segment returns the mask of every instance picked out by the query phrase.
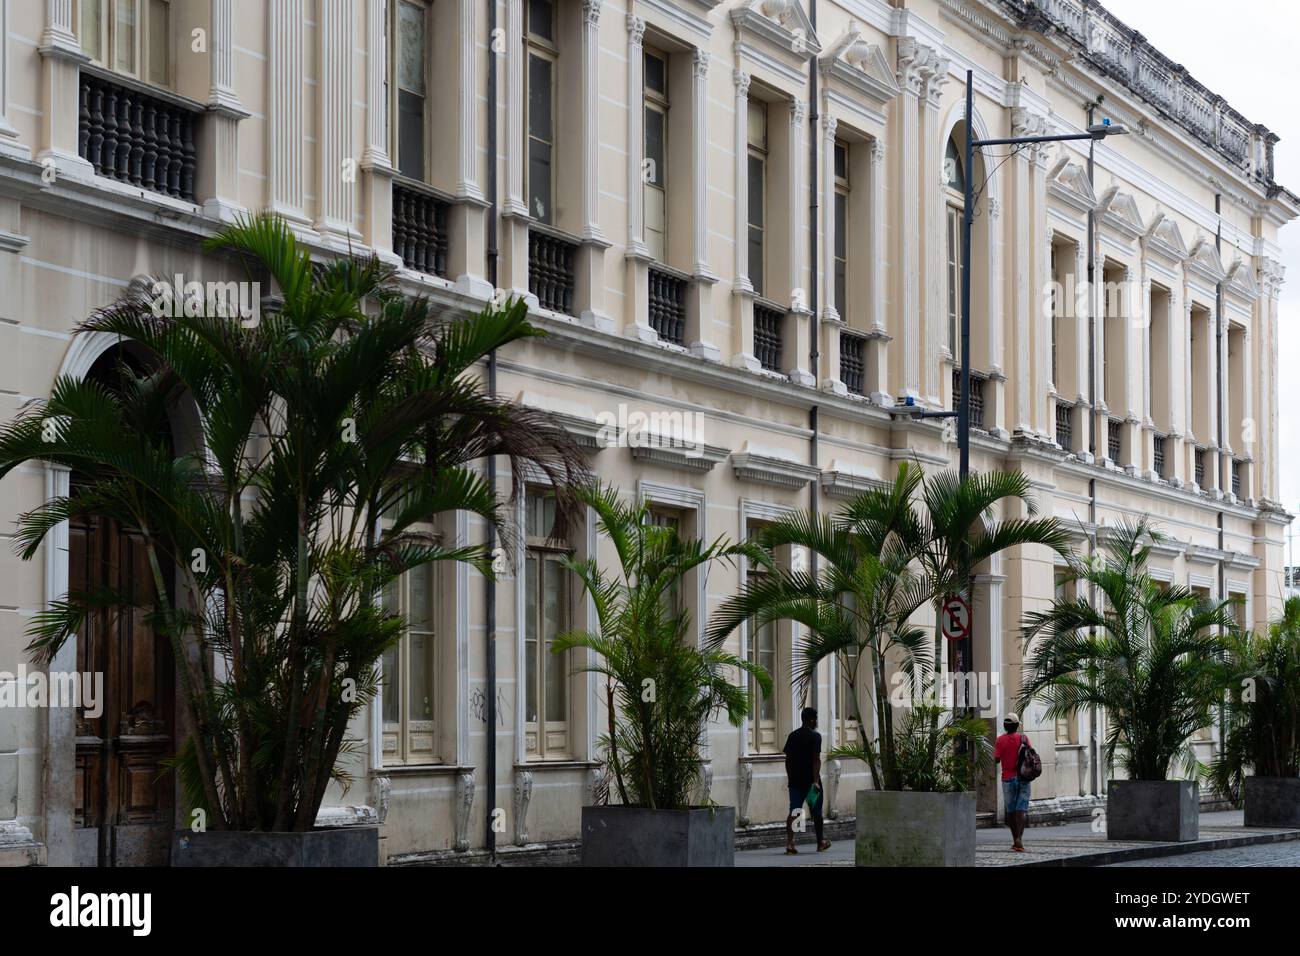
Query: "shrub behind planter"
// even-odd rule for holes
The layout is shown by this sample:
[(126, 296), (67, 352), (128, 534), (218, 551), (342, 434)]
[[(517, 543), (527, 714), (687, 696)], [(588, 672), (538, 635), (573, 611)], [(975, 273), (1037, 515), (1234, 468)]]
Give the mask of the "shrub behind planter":
[(677, 810), (651, 809), (614, 805), (610, 806), (586, 806), (582, 808), (582, 865), (587, 866), (647, 867), (734, 867), (735, 811), (733, 807), (695, 807)]
[(1244, 825), (1248, 827), (1271, 827), (1300, 828), (1300, 778), (1288, 778), (1251, 776), (1244, 779)]
[(171, 851), (171, 862), (173, 867), (263, 867), (280, 868), (351, 867), (378, 867), (378, 826), (352, 826), (347, 827), (317, 829), (303, 832), (217, 831), (195, 832), (191, 830), (175, 830)]
[(1199, 785), (1196, 781), (1110, 780), (1108, 786), (1106, 814), (1108, 840), (1183, 842), (1197, 840), (1199, 833)]
[(856, 835), (855, 862), (857, 866), (974, 866), (976, 838), (976, 794), (972, 791), (941, 793), (861, 790), (856, 793)]

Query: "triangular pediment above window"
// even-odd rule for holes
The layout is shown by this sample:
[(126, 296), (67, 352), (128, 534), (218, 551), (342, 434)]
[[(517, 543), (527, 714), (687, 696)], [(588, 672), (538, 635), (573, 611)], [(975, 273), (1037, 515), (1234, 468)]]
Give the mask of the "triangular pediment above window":
[(1112, 185), (1103, 194), (1097, 209), (1101, 222), (1129, 240), (1135, 239), (1146, 231), (1137, 203), (1131, 194), (1121, 192), (1117, 185)]
[(1079, 164), (1070, 162), (1068, 158), (1062, 158), (1048, 178), (1049, 190), (1053, 196), (1079, 211), (1086, 212), (1096, 206), (1097, 200), (1085, 170)]
[(1157, 212), (1146, 234), (1145, 240), (1148, 249), (1159, 253), (1167, 259), (1179, 263), (1185, 261), (1189, 254), (1187, 247), (1177, 223), (1164, 212)]
[(888, 59), (880, 45), (871, 43), (863, 38), (860, 27), (855, 21), (820, 57), (820, 70), (827, 81), (837, 80), (853, 91), (863, 94), (881, 107), (900, 92)]
[(736, 32), (736, 51), (743, 57), (747, 56), (759, 62), (778, 63), (789, 79), (801, 82), (807, 78), (803, 74), (807, 60), (817, 56), (822, 52), (822, 47), (807, 15), (796, 0), (748, 0), (730, 13)]
[(1253, 268), (1243, 259), (1237, 258), (1230, 267), (1227, 274), (1227, 288), (1229, 292), (1248, 301), (1253, 301), (1259, 297), (1259, 287), (1253, 275)]
[(1213, 283), (1218, 283), (1226, 277), (1226, 273), (1222, 265), (1221, 259), (1211, 239), (1203, 235), (1197, 239), (1192, 248), (1187, 261), (1188, 267)]

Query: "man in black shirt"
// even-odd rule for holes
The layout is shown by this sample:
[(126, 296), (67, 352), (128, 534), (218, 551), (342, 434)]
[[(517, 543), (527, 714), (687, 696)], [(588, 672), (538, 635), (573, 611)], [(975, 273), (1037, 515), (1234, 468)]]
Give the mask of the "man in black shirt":
[(804, 804), (808, 802), (813, 819), (819, 852), (828, 849), (831, 844), (823, 835), (822, 792), (820, 775), (821, 763), (821, 736), (816, 731), (818, 711), (808, 706), (801, 713), (802, 726), (789, 735), (784, 747), (789, 793), (789, 813), (786, 823), (787, 840), (786, 854), (798, 853), (795, 847), (793, 823)]

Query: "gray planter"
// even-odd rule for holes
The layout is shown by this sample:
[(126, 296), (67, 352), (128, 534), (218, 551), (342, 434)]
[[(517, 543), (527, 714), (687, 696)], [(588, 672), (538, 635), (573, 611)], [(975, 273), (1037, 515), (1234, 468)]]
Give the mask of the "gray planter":
[(378, 867), (378, 826), (351, 826), (299, 832), (210, 831), (197, 833), (189, 830), (174, 831), (171, 852), (172, 867)]
[(599, 867), (734, 867), (735, 811), (732, 807), (701, 807), (682, 810), (655, 810), (614, 805), (616, 806), (583, 806), (581, 821), (582, 865)]
[(1199, 784), (1193, 781), (1110, 780), (1108, 786), (1106, 814), (1108, 840), (1183, 842), (1197, 840), (1199, 833)]
[(1244, 826), (1251, 827), (1300, 828), (1300, 778), (1257, 777), (1252, 775), (1244, 780)]
[(856, 831), (855, 862), (857, 866), (945, 866), (974, 866), (976, 838), (976, 794), (972, 791), (953, 793), (934, 793), (861, 790), (856, 793)]

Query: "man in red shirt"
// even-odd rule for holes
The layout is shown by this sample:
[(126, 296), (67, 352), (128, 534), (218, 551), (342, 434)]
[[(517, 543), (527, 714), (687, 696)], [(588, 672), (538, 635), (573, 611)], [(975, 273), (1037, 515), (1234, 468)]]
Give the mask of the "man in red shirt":
[(1006, 715), (1003, 722), (1005, 733), (996, 739), (994, 755), (1000, 765), (1006, 817), (1013, 836), (1013, 851), (1024, 852), (1022, 837), (1027, 825), (1027, 813), (1030, 796), (1030, 782), (1019, 778), (1018, 760), (1021, 744), (1027, 738), (1019, 732), (1019, 719), (1017, 713), (1011, 712)]

